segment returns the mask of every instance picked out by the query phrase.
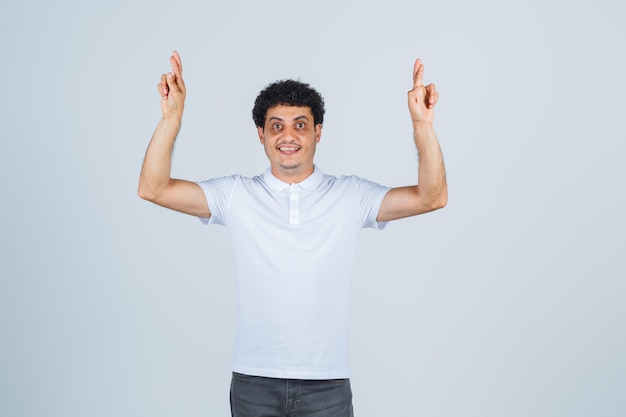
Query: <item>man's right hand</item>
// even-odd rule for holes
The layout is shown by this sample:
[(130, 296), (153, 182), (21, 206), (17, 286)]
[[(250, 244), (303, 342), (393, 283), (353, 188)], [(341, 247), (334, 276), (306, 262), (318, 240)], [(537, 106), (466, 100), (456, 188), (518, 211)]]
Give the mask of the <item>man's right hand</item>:
[(190, 181), (171, 178), (171, 152), (180, 128), (184, 106), (186, 91), (182, 75), (182, 66), (179, 54), (175, 50), (170, 59), (172, 67), (172, 72), (161, 75), (161, 81), (158, 85), (158, 90), (161, 97), (161, 107), (163, 115), (155, 131), (148, 147), (141, 171), (138, 192), (141, 198), (171, 209), (203, 218), (209, 218), (211, 214), (204, 193), (198, 184)]
[(170, 58), (172, 71), (166, 74), (162, 74), (161, 81), (158, 85), (158, 90), (161, 97), (161, 106), (163, 117), (173, 117), (181, 121), (184, 108), (184, 103), (186, 95), (186, 90), (182, 74), (182, 64), (179, 53), (175, 50)]

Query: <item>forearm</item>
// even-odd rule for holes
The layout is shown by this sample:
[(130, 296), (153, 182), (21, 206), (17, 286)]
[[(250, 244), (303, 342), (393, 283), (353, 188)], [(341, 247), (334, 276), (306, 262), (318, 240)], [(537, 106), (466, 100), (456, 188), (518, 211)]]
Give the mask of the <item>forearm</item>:
[(171, 156), (175, 140), (180, 129), (181, 121), (179, 117), (164, 117), (159, 122), (147, 149), (140, 176), (139, 187), (138, 193), (141, 198), (148, 200), (153, 200), (157, 198), (160, 192), (166, 188), (170, 182), (171, 172)]
[(444, 207), (447, 203), (447, 185), (444, 162), (441, 150), (435, 130), (431, 124), (414, 124), (414, 138), (418, 153), (419, 162), (418, 175), (418, 191), (424, 200), (429, 202), (436, 207)]

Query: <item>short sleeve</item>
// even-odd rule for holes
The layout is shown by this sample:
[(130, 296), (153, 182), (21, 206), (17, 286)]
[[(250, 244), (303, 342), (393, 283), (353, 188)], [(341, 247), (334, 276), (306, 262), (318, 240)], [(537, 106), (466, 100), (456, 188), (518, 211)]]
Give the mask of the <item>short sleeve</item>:
[(380, 222), (376, 221), (380, 207), (385, 196), (390, 189), (390, 187), (383, 186), (374, 182), (358, 177), (353, 177), (357, 184), (357, 189), (359, 197), (360, 206), (359, 211), (361, 217), (362, 227), (367, 228), (373, 228), (381, 230), (386, 226), (388, 222)]
[(227, 225), (228, 212), (234, 188), (239, 179), (238, 175), (228, 176), (201, 181), (197, 183), (204, 192), (211, 215), (211, 218), (200, 218), (203, 224), (220, 224)]

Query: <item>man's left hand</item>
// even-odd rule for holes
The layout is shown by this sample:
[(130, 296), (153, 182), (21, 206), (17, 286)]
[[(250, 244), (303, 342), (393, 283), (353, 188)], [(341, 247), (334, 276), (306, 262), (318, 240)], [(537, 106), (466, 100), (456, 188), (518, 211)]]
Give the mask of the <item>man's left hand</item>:
[(437, 103), (439, 94), (436, 90), (435, 85), (431, 83), (425, 87), (423, 83), (424, 66), (419, 58), (414, 63), (413, 78), (413, 89), (408, 92), (408, 104), (411, 117), (414, 128), (417, 128), (432, 125), (434, 118), (434, 107)]

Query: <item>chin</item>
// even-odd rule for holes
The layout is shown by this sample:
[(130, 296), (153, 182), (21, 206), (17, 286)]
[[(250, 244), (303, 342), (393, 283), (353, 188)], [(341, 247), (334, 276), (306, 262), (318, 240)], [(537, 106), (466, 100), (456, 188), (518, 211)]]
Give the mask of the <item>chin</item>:
[(279, 164), (279, 167), (284, 170), (294, 170), (300, 168), (301, 164), (297, 163), (293, 163), (289, 164)]

